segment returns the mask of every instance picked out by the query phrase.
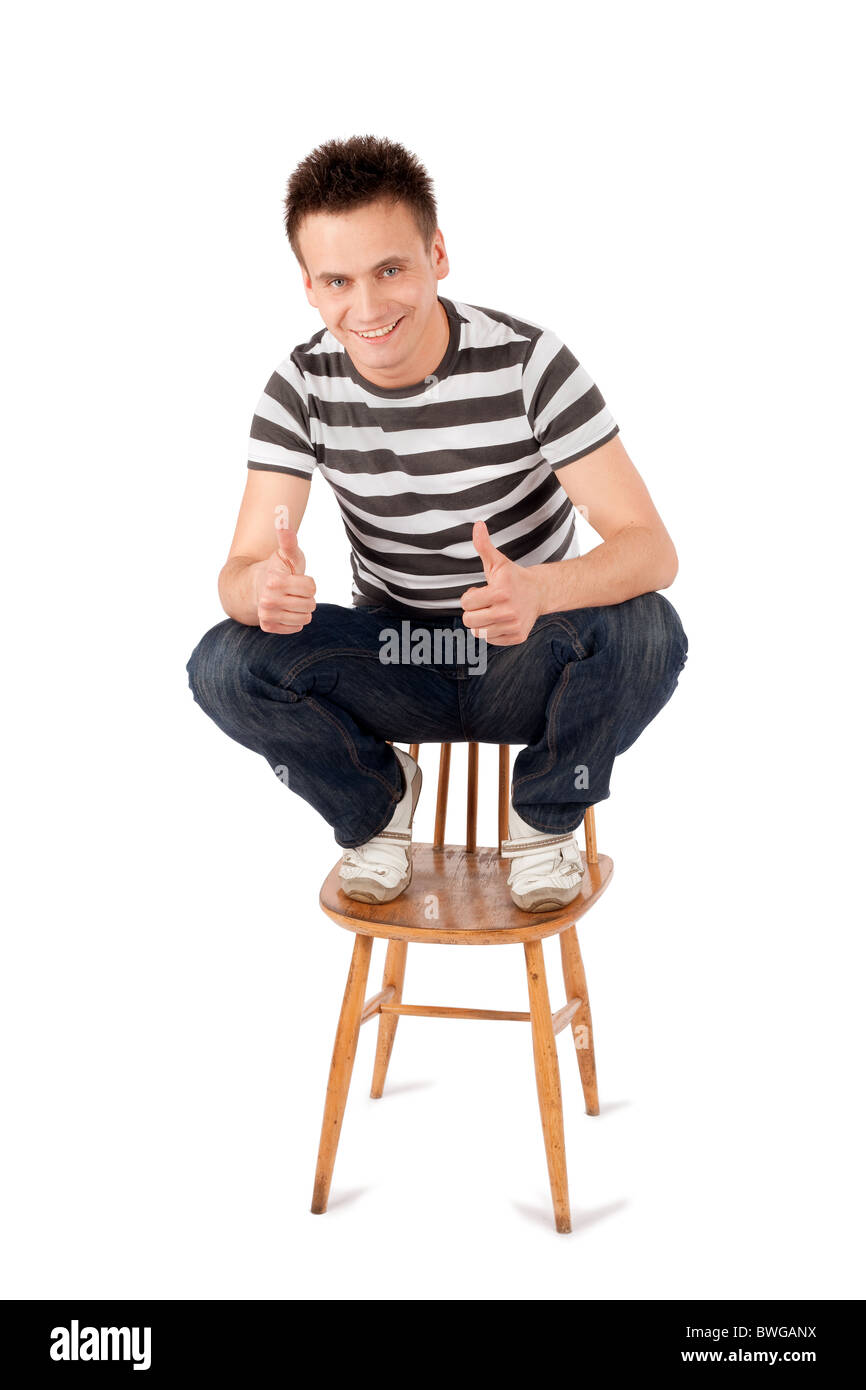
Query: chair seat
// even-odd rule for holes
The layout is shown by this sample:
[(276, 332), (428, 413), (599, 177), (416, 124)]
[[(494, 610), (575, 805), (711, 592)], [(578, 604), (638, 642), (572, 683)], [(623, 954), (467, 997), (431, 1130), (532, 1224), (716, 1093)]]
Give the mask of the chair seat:
[(597, 863), (587, 865), (586, 854), (580, 851), (585, 871), (579, 895), (564, 908), (547, 912), (527, 912), (514, 905), (507, 879), (513, 861), (501, 859), (497, 848), (479, 847), (469, 852), (464, 846), (448, 844), (436, 849), (431, 842), (413, 845), (413, 877), (407, 889), (390, 903), (378, 904), (359, 902), (345, 895), (339, 875), (341, 860), (332, 869), (322, 887), (319, 900), (323, 911), (336, 923), (362, 935), (400, 940), (445, 944), (491, 945), (532, 941), (558, 934), (577, 921), (606, 888), (614, 870), (611, 858), (599, 853)]

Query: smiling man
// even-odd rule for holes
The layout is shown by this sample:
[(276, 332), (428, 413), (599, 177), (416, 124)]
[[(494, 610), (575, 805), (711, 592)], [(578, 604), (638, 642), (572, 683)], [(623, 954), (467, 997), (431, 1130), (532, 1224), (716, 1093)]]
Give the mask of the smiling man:
[[(293, 172), (285, 198), (285, 228), (308, 298), (326, 325), (288, 355), (270, 376), (252, 419), (245, 494), (218, 590), (227, 618), (202, 637), (186, 668), (196, 701), (227, 735), (264, 756), (277, 775), (326, 819), (344, 851), (340, 874), (345, 894), (369, 903), (391, 901), (412, 881), (411, 826), (422, 778), (414, 758), (388, 742), (486, 742), (525, 744), (515, 760), (507, 842), (512, 898), (526, 912), (568, 904), (579, 893), (583, 866), (574, 836), (587, 807), (607, 797), (614, 758), (630, 746), (672, 695), (687, 657), (688, 641), (674, 608), (661, 594), (678, 572), (675, 549), (596, 383), (556, 332), (524, 317), (438, 295), (449, 265), (430, 178), (414, 156), (393, 141), (365, 136), (318, 146)], [(351, 551), (352, 606), (320, 603), (297, 537), (316, 470), (335, 492)], [(418, 637), (476, 637), (485, 644), (483, 668), (467, 659), (393, 662), (383, 638), (408, 618)], [(602, 542), (581, 557), (574, 524), (578, 507)], [(460, 652), (466, 645), (427, 641), (415, 650)]]

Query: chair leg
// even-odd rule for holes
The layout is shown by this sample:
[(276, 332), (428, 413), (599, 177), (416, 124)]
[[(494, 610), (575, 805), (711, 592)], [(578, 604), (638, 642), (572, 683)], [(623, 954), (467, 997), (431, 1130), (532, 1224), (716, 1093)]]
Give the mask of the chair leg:
[(317, 1215), (325, 1212), (359, 1035), (373, 941), (373, 937), (356, 933), (354, 946), (334, 1046), (327, 1089), (311, 1211)]
[(567, 999), (580, 998), (582, 1002), (571, 1022), (587, 1115), (599, 1115), (599, 1106), (592, 1022), (586, 978), (575, 927), (573, 925), (560, 934), (563, 975)]
[(537, 940), (524, 943), (529, 993), (532, 1037), (540, 1111), (557, 1233), (569, 1233), (571, 1228), (560, 1081), (556, 1048), (541, 941)]
[[(382, 1097), (388, 1067), (399, 1018), (398, 1014), (380, 1014), (374, 1072), (370, 1095), (373, 1099)], [(382, 990), (393, 985), (395, 992), (390, 1002), (397, 1004), (401, 1003), (408, 945), (407, 941), (389, 940), (382, 982)]]

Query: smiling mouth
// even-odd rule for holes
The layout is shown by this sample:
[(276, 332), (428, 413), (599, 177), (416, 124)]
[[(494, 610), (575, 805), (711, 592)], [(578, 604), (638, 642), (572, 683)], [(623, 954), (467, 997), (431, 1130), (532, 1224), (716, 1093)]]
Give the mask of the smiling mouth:
[(403, 316), (378, 329), (361, 332), (357, 330), (350, 330), (357, 336), (361, 338), (365, 341), (375, 341), (390, 336), (393, 331), (402, 320)]

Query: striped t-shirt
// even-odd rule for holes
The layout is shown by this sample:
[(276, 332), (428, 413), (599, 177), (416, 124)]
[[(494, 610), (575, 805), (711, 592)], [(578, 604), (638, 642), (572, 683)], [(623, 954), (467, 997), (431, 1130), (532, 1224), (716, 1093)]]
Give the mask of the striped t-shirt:
[(259, 401), (250, 430), (248, 467), (310, 478), (317, 466), (336, 494), (351, 549), (353, 605), (381, 604), (418, 615), (460, 616), (462, 592), (485, 581), (481, 560), (472, 543), (473, 522), (484, 519), (493, 544), (512, 560), (526, 566), (578, 556), (574, 506), (556, 477), (557, 470), (608, 442), (619, 430), (597, 385), (556, 333), (530, 320), (438, 296), (450, 322), (450, 341), (440, 365), (423, 381), (407, 387), (383, 388), (362, 377), (342, 344), (325, 327), (290, 353), (273, 372)]

